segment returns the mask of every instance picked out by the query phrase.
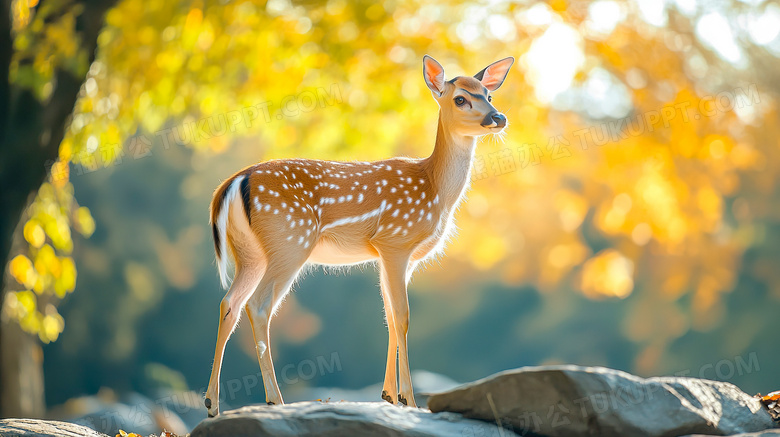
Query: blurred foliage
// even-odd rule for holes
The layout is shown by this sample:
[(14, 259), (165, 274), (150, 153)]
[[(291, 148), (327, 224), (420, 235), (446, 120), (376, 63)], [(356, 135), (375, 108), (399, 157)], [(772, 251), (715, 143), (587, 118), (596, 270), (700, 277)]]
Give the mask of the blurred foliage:
[(3, 311), (19, 322), (20, 326), (26, 331), (37, 335), (45, 343), (56, 340), (64, 327), (63, 319), (57, 311), (54, 302), (74, 290), (76, 282), (76, 268), (71, 254), (73, 249), (71, 228), (87, 237), (95, 230), (95, 224), (88, 209), (75, 205), (72, 186), (68, 185), (58, 188), (46, 182), (39, 190), (37, 195), (27, 211), (27, 219), (23, 227), (23, 235), (25, 242), (29, 245), (27, 254), (16, 255), (9, 263), (9, 271), (14, 280), (26, 290), (11, 291), (7, 294)]
[[(22, 236), (28, 247), (9, 261), (8, 269), (16, 284), (11, 285), (2, 306), (4, 315), (18, 321), (24, 331), (35, 334), (45, 343), (55, 341), (64, 328), (64, 320), (55, 307), (58, 300), (75, 289), (76, 269), (71, 255), (73, 248), (71, 229), (84, 236), (89, 236), (94, 230), (95, 224), (88, 209), (79, 206), (73, 197), (73, 188), (66, 178), (52, 178), (52, 182), (43, 184), (23, 217)], [(80, 12), (80, 8), (65, 1), (51, 1), (39, 6), (37, 0), (12, 1), (13, 57), (9, 72), (9, 80), (14, 87), (32, 90), (39, 99), (46, 101), (52, 94), (55, 67), (75, 71), (86, 71), (88, 54), (79, 49), (79, 40), (74, 36), (75, 18)], [(55, 173), (67, 169), (67, 161), (52, 164)]]
[[(28, 291), (12, 294), (14, 314), (25, 325), (51, 340), (46, 325), (62, 326), (55, 309), (34, 298), (39, 289), (62, 295), (76, 274), (69, 259), (71, 224), (88, 235), (93, 225), (86, 210), (59, 201), (75, 182), (96, 213), (98, 228), (94, 241), (83, 248), (77, 264), (90, 272), (88, 296), (71, 300), (73, 338), (56, 352), (61, 358), (106, 342), (99, 359), (128, 367), (110, 371), (131, 376), (133, 367), (167, 349), (208, 348), (190, 332), (193, 317), (178, 313), (182, 307), (208, 318), (207, 304), (216, 307), (206, 220), (207, 199), (220, 180), (253, 161), (282, 157), (373, 160), (394, 155), (426, 156), (432, 148), (437, 109), (420, 77), (421, 55), (429, 52), (443, 64), (449, 76), (475, 73), (493, 60), (512, 54), (519, 60), (493, 101), (512, 123), (503, 144), (487, 139), (479, 145), (472, 189), (458, 216), (459, 234), (438, 267), (417, 276), (413, 289), (429, 292), (417, 299), (425, 318), (414, 319), (410, 339), (439, 352), (424, 362), (456, 377), (470, 378), (448, 362), (463, 351), (461, 340), (441, 341), (448, 328), (475, 342), (491, 336), (496, 366), (560, 360), (612, 365), (646, 374), (675, 371), (688, 344), (711, 345), (713, 359), (762, 349), (769, 320), (747, 315), (777, 307), (780, 294), (776, 252), (771, 243), (778, 238), (777, 153), (778, 37), (756, 32), (758, 20), (776, 13), (776, 2), (722, 2), (716, 14), (702, 2), (541, 2), (359, 1), (295, 2), (274, 0), (221, 3), (190, 1), (150, 2), (123, 1), (111, 10), (56, 164), (51, 184), (42, 187), (38, 201), (60, 206), (60, 214), (40, 218), (33, 207), (23, 231), (31, 251), (11, 261), (13, 277)], [(78, 44), (67, 39), (68, 13), (50, 30), (35, 27), (45, 10), (24, 8), (17, 0), (19, 22), (15, 44), (34, 61), (18, 65), (14, 78), (36, 88), (44, 98), (51, 63), (74, 59)], [(275, 325), (288, 354), (307, 357), (306, 342), (326, 341), (323, 331), (335, 328), (292, 298)], [(279, 112), (285, 102), (319, 90), (327, 91), (328, 101), (313, 111)], [(744, 91), (750, 104), (709, 112), (719, 92), (737, 94)], [(202, 376), (204, 365), (184, 356), (166, 363), (188, 375)], [(91, 314), (112, 308), (124, 311), (120, 320), (85, 320)], [(308, 306), (332, 315), (346, 309), (309, 297)], [(516, 304), (497, 308), (474, 295), (473, 289), (494, 290), (484, 296)], [(707, 23), (714, 20), (731, 40), (713, 42)], [(247, 107), (265, 103), (271, 118), (247, 117)], [(513, 296), (508, 291), (538, 290), (541, 302)], [(642, 132), (626, 135), (609, 130), (622, 119), (625, 133), (644, 121)], [(591, 333), (602, 340), (581, 338), (585, 321), (598, 324)], [(381, 327), (362, 333), (346, 330), (345, 335), (382, 337)], [(383, 354), (383, 347), (356, 340), (363, 349)], [(154, 337), (162, 319), (171, 338)], [(510, 347), (506, 343), (529, 346), (529, 358)], [(543, 348), (551, 337), (560, 341), (559, 349)], [(378, 319), (382, 313), (378, 310), (355, 318)], [(728, 333), (728, 326), (740, 322), (739, 335)], [(434, 302), (446, 300), (447, 318)], [(360, 384), (379, 379), (362, 373)], [(714, 344), (704, 334), (725, 338)], [(546, 332), (545, 342), (529, 337)], [(135, 356), (143, 339), (144, 357)], [(517, 315), (523, 304), (534, 310)], [(559, 340), (568, 331), (574, 338)]]

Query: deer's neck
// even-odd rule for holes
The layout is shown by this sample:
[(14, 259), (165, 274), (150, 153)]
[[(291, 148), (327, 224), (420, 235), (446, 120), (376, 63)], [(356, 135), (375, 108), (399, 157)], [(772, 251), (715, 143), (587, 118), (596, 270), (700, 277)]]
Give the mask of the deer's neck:
[(470, 180), (471, 167), (476, 145), (476, 138), (458, 135), (454, 134), (445, 127), (439, 113), (438, 129), (434, 149), (430, 157), (422, 161), (432, 183), (440, 197), (443, 205), (448, 210), (454, 208), (466, 189)]

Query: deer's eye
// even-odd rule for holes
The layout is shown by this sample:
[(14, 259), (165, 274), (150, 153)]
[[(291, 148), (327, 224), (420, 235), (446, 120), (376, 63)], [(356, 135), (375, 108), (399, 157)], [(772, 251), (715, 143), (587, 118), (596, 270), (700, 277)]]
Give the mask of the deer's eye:
[(492, 102), (492, 96), (488, 96), (487, 100), (489, 101), (487, 102)]
[(465, 104), (466, 103), (466, 99), (462, 96), (459, 96), (454, 99), (454, 100), (457, 106), (461, 106)]

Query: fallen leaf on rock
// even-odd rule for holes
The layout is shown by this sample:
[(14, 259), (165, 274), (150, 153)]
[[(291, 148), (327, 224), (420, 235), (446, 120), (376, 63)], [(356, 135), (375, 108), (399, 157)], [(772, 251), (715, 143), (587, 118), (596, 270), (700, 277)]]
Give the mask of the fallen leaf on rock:
[(780, 391), (775, 391), (763, 396), (760, 393), (756, 396), (768, 410), (772, 418), (776, 421), (780, 422)]

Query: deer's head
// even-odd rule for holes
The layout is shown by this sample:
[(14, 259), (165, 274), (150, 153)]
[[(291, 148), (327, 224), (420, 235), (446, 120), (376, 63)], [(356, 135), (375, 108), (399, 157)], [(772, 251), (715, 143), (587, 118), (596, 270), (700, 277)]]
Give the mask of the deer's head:
[(472, 77), (458, 76), (445, 82), (444, 69), (436, 60), (426, 54), (423, 59), (423, 72), (426, 83), (440, 107), (442, 122), (454, 133), (465, 136), (479, 136), (491, 133), (500, 133), (507, 124), (506, 116), (493, 106), (491, 93), (499, 88), (504, 81), (510, 68), (514, 62), (514, 58), (510, 57), (494, 62)]

